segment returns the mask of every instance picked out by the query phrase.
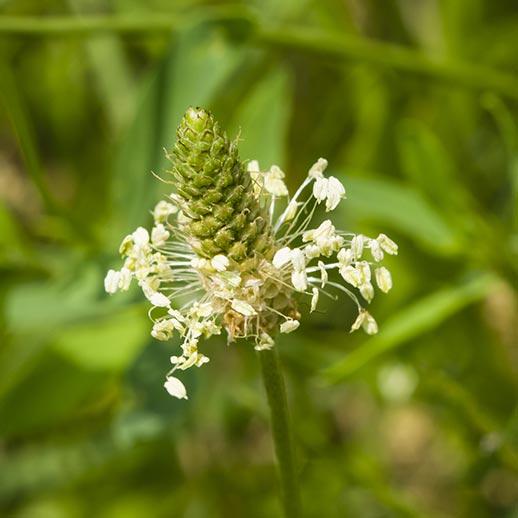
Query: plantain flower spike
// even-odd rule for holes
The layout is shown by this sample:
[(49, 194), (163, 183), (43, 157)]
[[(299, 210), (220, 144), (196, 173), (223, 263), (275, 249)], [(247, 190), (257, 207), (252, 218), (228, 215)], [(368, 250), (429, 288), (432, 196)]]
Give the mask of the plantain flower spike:
[[(149, 314), (153, 323), (151, 335), (158, 340), (168, 341), (177, 333), (181, 338), (181, 350), (171, 358), (172, 367), (166, 376), (164, 387), (173, 396), (187, 399), (185, 385), (173, 374), (194, 366), (199, 367), (210, 360), (197, 349), (200, 339), (226, 332), (229, 343), (240, 338), (252, 340), (257, 351), (273, 348), (277, 333), (291, 333), (301, 325), (300, 301), (306, 298), (312, 311), (316, 309), (320, 294), (335, 297), (331, 291), (340, 290), (353, 300), (359, 310), (351, 331), (361, 328), (370, 335), (378, 331), (377, 323), (359, 300), (370, 303), (375, 293), (373, 279), (381, 291), (386, 292), (393, 286), (389, 271), (379, 264), (386, 254), (397, 255), (397, 245), (383, 233), (375, 239), (337, 230), (328, 218), (315, 228), (310, 228), (312, 217), (321, 203), (327, 213), (335, 209), (345, 196), (345, 189), (337, 178), (323, 176), (328, 163), (322, 157), (311, 167), (305, 179), (292, 197), (288, 194), (282, 170), (274, 164), (267, 172), (261, 170), (256, 160), (247, 164), (238, 157), (237, 140), (230, 140), (209, 112), (200, 108), (189, 108), (181, 121), (172, 153), (166, 155), (172, 164), (169, 183), (174, 184), (174, 192), (156, 205), (153, 211), (154, 225), (150, 232), (141, 226), (121, 241), (120, 252), (125, 262), (119, 271), (109, 270), (105, 279), (105, 289), (110, 294), (128, 289), (132, 281), (136, 281), (151, 304)], [(329, 279), (330, 270), (336, 270), (339, 282)]]

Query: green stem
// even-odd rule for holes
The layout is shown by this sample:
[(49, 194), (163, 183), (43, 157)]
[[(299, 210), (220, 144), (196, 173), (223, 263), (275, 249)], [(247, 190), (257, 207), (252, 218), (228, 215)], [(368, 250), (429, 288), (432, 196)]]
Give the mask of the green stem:
[(270, 409), (272, 432), (279, 469), (282, 489), (283, 507), (286, 518), (297, 518), (300, 514), (300, 498), (298, 484), (298, 478), (294, 455), (293, 440), (290, 428), (286, 391), (280, 360), (276, 349), (261, 351), (259, 354), (262, 372), (262, 376)]
[(34, 184), (47, 210), (52, 213), (56, 212), (57, 204), (50, 191), (45, 179), (39, 158), (33, 130), (30, 124), (30, 120), (26, 113), (17, 84), (9, 64), (2, 62), (0, 65), (0, 105), (4, 105), (5, 109), (10, 120), (19, 145), (21, 155), (25, 163), (26, 169)]
[(489, 90), (513, 99), (518, 99), (518, 78), (513, 74), (483, 65), (441, 59), (428, 56), (416, 49), (343, 33), (333, 33), (310, 27), (290, 25), (268, 26), (262, 25), (250, 10), (231, 5), (215, 7), (191, 14), (143, 14), (138, 17), (117, 15), (91, 15), (79, 17), (63, 16), (0, 16), (0, 34), (7, 35), (43, 36), (60, 35), (88, 36), (100, 32), (115, 32), (127, 34), (140, 33), (174, 32), (196, 24), (207, 22), (225, 25), (241, 25), (241, 30), (247, 27), (252, 41), (257, 45), (266, 45), (291, 51), (302, 52), (338, 62), (357, 61), (377, 66), (415, 74), (477, 90)]
[(359, 62), (410, 73), (424, 77), (477, 90), (491, 90), (513, 99), (518, 99), (518, 78), (514, 75), (487, 66), (465, 62), (448, 60), (429, 56), (413, 48), (348, 34), (341, 34), (297, 26), (284, 25), (276, 28), (259, 28), (257, 37), (259, 41), (280, 48), (297, 51), (340, 62), (347, 61)]

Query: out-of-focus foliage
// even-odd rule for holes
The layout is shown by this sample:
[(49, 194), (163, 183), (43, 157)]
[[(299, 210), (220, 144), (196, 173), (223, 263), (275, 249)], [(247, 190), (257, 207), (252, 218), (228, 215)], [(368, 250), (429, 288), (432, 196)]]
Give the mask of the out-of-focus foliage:
[[(0, 0), (0, 515), (19, 518), (276, 516), (280, 513), (267, 412), (255, 352), (239, 343), (227, 348), (220, 339), (205, 344), (212, 363), (189, 375), (190, 401), (172, 400), (161, 387), (173, 345), (151, 340), (145, 308), (135, 292), (109, 300), (101, 288), (104, 271), (115, 263), (118, 239), (148, 218), (148, 209), (168, 188), (151, 176), (166, 169), (162, 148), (172, 146), (176, 124), (188, 104), (209, 107), (234, 136), (240, 131), (242, 157), (281, 165), (293, 187), (317, 158), (324, 155), (349, 192), (336, 226), (368, 233), (386, 232), (400, 244), (400, 257), (391, 261), (395, 287), (389, 298), (377, 298), (373, 309), (382, 330), (376, 337), (347, 333), (355, 313), (348, 299), (329, 303), (326, 313), (317, 313), (296, 333), (278, 340), (287, 375), (307, 517), (518, 517), (518, 412), (516, 408), (518, 348), (518, 9), (513, 0), (337, 0), (240, 2), (101, 0)], [(81, 28), (74, 22), (91, 13), (108, 20), (103, 33)], [(120, 17), (138, 24), (139, 30), (121, 31)], [(24, 30), (13, 31), (16, 20), (29, 21)]]

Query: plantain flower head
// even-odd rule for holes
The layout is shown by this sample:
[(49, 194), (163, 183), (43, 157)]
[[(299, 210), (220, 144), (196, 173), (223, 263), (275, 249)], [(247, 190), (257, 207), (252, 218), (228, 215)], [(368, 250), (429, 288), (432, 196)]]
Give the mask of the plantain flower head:
[[(312, 312), (316, 309), (321, 295), (336, 298), (335, 291), (345, 293), (358, 307), (358, 316), (350, 331), (362, 328), (369, 334), (377, 333), (378, 325), (361, 302), (370, 303), (375, 293), (374, 282), (383, 293), (392, 288), (391, 272), (379, 264), (386, 254), (397, 255), (397, 245), (383, 233), (375, 239), (338, 230), (328, 218), (313, 229), (312, 219), (320, 204), (327, 212), (332, 212), (345, 197), (345, 189), (337, 178), (324, 176), (328, 161), (321, 158), (311, 167), (306, 178), (291, 198), (285, 184), (283, 171), (275, 165), (263, 172), (256, 160), (246, 164), (238, 157), (237, 140), (229, 140), (210, 113), (201, 108), (189, 108), (180, 123), (173, 151), (167, 156), (172, 165), (167, 182), (173, 184), (175, 190), (164, 200), (159, 201), (153, 210), (154, 225), (150, 231), (141, 226), (121, 241), (120, 252), (125, 262), (119, 271), (109, 270), (104, 281), (107, 293), (127, 290), (132, 282), (137, 282), (151, 305), (149, 314), (153, 324), (151, 334), (155, 339), (167, 341), (177, 334), (181, 337), (181, 348), (171, 359), (172, 367), (166, 376), (165, 389), (176, 398), (187, 398), (185, 387), (174, 374), (194, 366), (199, 367), (210, 360), (198, 350), (200, 339), (225, 332), (229, 343), (241, 338), (253, 341), (258, 352), (273, 347), (277, 333), (293, 333), (301, 323), (300, 301), (307, 298)], [(333, 269), (339, 274), (329, 280), (329, 274)]]

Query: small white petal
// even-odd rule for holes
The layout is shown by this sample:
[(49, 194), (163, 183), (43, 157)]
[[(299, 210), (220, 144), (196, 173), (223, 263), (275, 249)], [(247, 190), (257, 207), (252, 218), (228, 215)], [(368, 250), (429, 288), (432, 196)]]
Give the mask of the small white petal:
[(328, 165), (328, 161), (327, 160), (323, 158), (319, 158), (317, 162), (313, 164), (308, 173), (309, 178), (310, 177), (315, 178), (321, 177)]
[(165, 341), (171, 338), (172, 335), (175, 328), (171, 319), (163, 319), (155, 322), (152, 329), (151, 334), (154, 338), (161, 341)]
[(264, 185), (267, 192), (273, 195), (279, 197), (288, 195), (288, 190), (283, 180), (273, 178), (266, 176)]
[(339, 271), (344, 280), (350, 284), (355, 287), (359, 287), (361, 284), (361, 275), (359, 271), (352, 266), (347, 266), (345, 267), (340, 267)]
[(328, 179), (327, 194), (326, 207), (326, 211), (330, 211), (335, 209), (341, 200), (341, 199), (345, 197), (345, 189), (342, 184), (336, 177), (331, 177)]
[(195, 363), (196, 367), (200, 367), (210, 361), (210, 358), (200, 353), (198, 353), (197, 356)]
[(231, 303), (231, 307), (237, 312), (247, 317), (253, 316), (257, 314), (255, 309), (248, 303), (244, 301), (237, 299), (233, 299)]
[(398, 245), (384, 234), (379, 234), (377, 238), (377, 240), (383, 250), (390, 255), (397, 255), (398, 251)]
[(301, 270), (294, 270), (291, 275), (291, 279), (292, 283), (296, 290), (301, 291), (305, 291), (307, 287), (307, 276), (305, 271)]
[(285, 176), (282, 170), (277, 166), (273, 165), (268, 172), (264, 173), (264, 187), (267, 192), (275, 196), (288, 196), (288, 190), (283, 180), (284, 176)]
[(310, 244), (304, 247), (304, 253), (307, 259), (310, 260), (314, 258), (321, 256), (321, 252), (320, 247), (314, 244)]
[(223, 272), (224, 271), (228, 268), (229, 264), (229, 259), (225, 256), (226, 255), (218, 254), (211, 259), (211, 264), (214, 269), (219, 272)]
[(295, 216), (297, 212), (298, 208), (301, 203), (296, 201), (297, 200), (291, 200), (288, 205), (286, 209), (284, 217), (284, 221), (288, 221), (292, 220)]
[(162, 223), (166, 221), (169, 215), (176, 213), (179, 210), (176, 206), (164, 200), (160, 200), (156, 205), (153, 211), (153, 216), (156, 223)]
[(120, 270), (119, 287), (121, 290), (126, 291), (128, 290), (132, 279), (132, 273), (128, 268), (124, 267)]
[(152, 229), (151, 238), (152, 244), (157, 247), (164, 245), (168, 238), (169, 238), (170, 234), (165, 228), (163, 224), (159, 223)]
[(186, 319), (185, 318), (180, 311), (179, 311), (175, 309), (169, 309), (168, 312), (168, 314), (172, 316), (172, 317), (180, 322), (185, 322)]
[(209, 302), (202, 303), (198, 303), (196, 302), (193, 306), (191, 310), (193, 315), (200, 318), (206, 318), (210, 316), (213, 312), (213, 307), (211, 303)]
[(366, 333), (370, 335), (376, 334), (378, 331), (378, 326), (374, 318), (367, 312), (366, 313), (366, 317), (362, 325), (363, 328)]
[(360, 273), (360, 282), (361, 284), (365, 284), (370, 283), (371, 279), (371, 272), (369, 263), (366, 261), (361, 261), (357, 263), (356, 264), (356, 268)]
[(299, 327), (300, 323), (298, 320), (288, 319), (280, 325), (280, 332), (283, 333), (289, 333), (295, 330)]
[(327, 198), (328, 186), (328, 179), (322, 177), (318, 177), (315, 182), (313, 186), (313, 195), (316, 199), (318, 203), (319, 203)]
[(183, 384), (178, 378), (169, 376), (164, 384), (165, 388), (170, 395), (179, 399), (188, 399), (185, 386)]
[(279, 269), (290, 261), (291, 255), (291, 249), (288, 247), (283, 247), (276, 252), (272, 261), (273, 265), (277, 268)]
[[(195, 365), (198, 359), (199, 353), (197, 352), (196, 345), (189, 342), (188, 344), (182, 346), (182, 348), (185, 348), (187, 356), (183, 356), (177, 359), (176, 368), (182, 370), (186, 370)], [(172, 363), (174, 358), (171, 358)]]
[(259, 173), (260, 171), (259, 162), (256, 160), (252, 160), (248, 163), (247, 168), (248, 172), (250, 172)]
[(316, 309), (318, 302), (319, 296), (319, 292), (318, 288), (314, 287), (312, 290), (313, 295), (312, 296), (311, 303), (311, 307), (310, 312), (316, 311), (314, 310)]
[(115, 293), (119, 288), (119, 284), (121, 275), (120, 272), (110, 269), (107, 273), (105, 277), (104, 282), (105, 291), (110, 294)]
[(381, 291), (387, 293), (392, 287), (392, 278), (390, 272), (384, 267), (380, 267), (375, 270), (375, 275), (377, 284)]
[(359, 234), (354, 236), (351, 242), (351, 250), (353, 255), (355, 259), (357, 259), (361, 258), (363, 252), (364, 244), (365, 240), (363, 235)]
[(319, 240), (333, 237), (335, 234), (335, 228), (330, 220), (324, 220), (318, 228), (309, 230), (304, 232), (302, 238), (304, 242), (313, 241), (318, 242)]
[(384, 254), (378, 241), (376, 240), (370, 240), (369, 244), (372, 256), (376, 262), (379, 262), (383, 260)]
[(351, 265), (352, 262), (354, 258), (352, 249), (347, 249), (341, 248), (337, 255), (337, 259), (341, 266), (345, 267)]
[(241, 276), (239, 272), (231, 271), (226, 271), (224, 272), (220, 272), (220, 276), (221, 286), (229, 288), (234, 288), (238, 287), (241, 283)]
[(324, 288), (328, 280), (328, 273), (323, 262), (319, 260), (318, 264), (319, 270), (320, 268), (321, 280), (321, 287)]
[(274, 341), (272, 337), (266, 333), (263, 332), (260, 337), (258, 342), (255, 346), (254, 349), (258, 351), (266, 350), (271, 349), (274, 345)]
[(357, 318), (353, 324), (351, 328), (351, 332), (358, 330), (361, 326), (367, 334), (372, 335), (378, 333), (378, 328), (377, 324), (375, 320), (365, 309), (361, 309), (359, 313)]
[(126, 256), (130, 255), (133, 249), (134, 245), (133, 236), (131, 235), (127, 235), (123, 240), (119, 248), (119, 252), (123, 257)]
[(163, 294), (159, 292), (153, 292), (152, 294), (151, 292), (149, 299), (151, 303), (155, 306), (160, 307), (169, 307), (170, 305), (170, 301), (168, 297)]
[(366, 317), (367, 313), (363, 308), (359, 312), (357, 317), (355, 321), (352, 325), (350, 331), (351, 332), (358, 330), (362, 325)]
[(301, 271), (305, 269), (306, 264), (305, 257), (304, 253), (299, 249), (297, 248), (290, 251), (290, 258), (293, 268), (297, 271)]
[(144, 246), (149, 243), (149, 235), (148, 231), (144, 228), (143, 227), (139, 227), (132, 233), (133, 240), (136, 246), (140, 247)]
[(190, 264), (193, 268), (200, 270), (210, 270), (211, 266), (210, 261), (204, 258), (194, 257), (195, 258), (191, 259)]
[(368, 283), (362, 284), (360, 287), (360, 293), (364, 299), (368, 302), (371, 302), (374, 296), (374, 289), (371, 283), (369, 281)]

